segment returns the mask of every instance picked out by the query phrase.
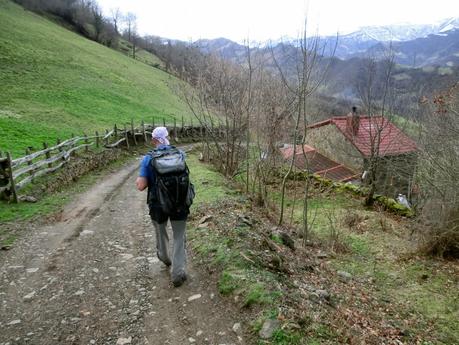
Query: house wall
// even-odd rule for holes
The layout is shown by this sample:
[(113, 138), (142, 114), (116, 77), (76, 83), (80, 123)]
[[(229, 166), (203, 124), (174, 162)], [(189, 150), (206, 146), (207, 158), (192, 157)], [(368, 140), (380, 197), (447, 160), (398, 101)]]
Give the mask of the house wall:
[[(379, 158), (377, 176), (376, 193), (385, 195), (391, 197), (395, 197), (400, 193), (410, 198), (410, 194), (417, 162), (417, 155), (413, 153), (401, 155), (383, 157)], [(368, 166), (368, 161), (364, 161), (364, 168)]]
[(333, 124), (307, 130), (306, 143), (312, 146), (320, 153), (344, 165), (353, 169), (357, 172), (361, 172), (363, 167), (363, 159), (360, 153), (344, 136)]

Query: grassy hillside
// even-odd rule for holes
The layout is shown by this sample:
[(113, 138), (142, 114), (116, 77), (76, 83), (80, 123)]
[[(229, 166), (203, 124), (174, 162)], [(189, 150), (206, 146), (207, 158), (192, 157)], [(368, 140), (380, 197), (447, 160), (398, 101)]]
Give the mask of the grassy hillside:
[(0, 150), (13, 152), (14, 156), (23, 155), (25, 147), (30, 146), (39, 149), (45, 140), (54, 143), (56, 139), (69, 137), (71, 133), (79, 134), (85, 131), (89, 133), (129, 121), (132, 117), (139, 124), (141, 119), (151, 121), (152, 116), (163, 117), (167, 119), (189, 117), (189, 113), (185, 105), (171, 91), (168, 85), (177, 83), (177, 79), (162, 71), (84, 38), (14, 4), (7, 0), (0, 0)]

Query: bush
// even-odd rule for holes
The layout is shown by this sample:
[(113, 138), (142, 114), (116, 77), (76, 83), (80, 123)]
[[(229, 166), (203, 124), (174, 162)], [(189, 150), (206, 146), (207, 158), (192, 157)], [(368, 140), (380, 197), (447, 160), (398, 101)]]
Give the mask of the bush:
[(427, 103), (427, 109), (421, 129), (421, 137), (422, 149), (420, 153), (420, 161), (418, 175), (418, 180), (420, 192), (418, 207), (420, 211), (420, 227), (424, 229), (420, 249), (425, 253), (447, 257), (459, 257), (459, 121), (459, 82), (458, 84), (434, 97), (432, 101)]
[[(443, 214), (438, 214), (436, 220), (425, 225), (420, 249), (424, 254), (438, 256), (446, 258), (459, 258), (459, 206), (456, 205), (456, 207), (447, 211)], [(429, 214), (428, 218), (432, 218), (435, 217)]]

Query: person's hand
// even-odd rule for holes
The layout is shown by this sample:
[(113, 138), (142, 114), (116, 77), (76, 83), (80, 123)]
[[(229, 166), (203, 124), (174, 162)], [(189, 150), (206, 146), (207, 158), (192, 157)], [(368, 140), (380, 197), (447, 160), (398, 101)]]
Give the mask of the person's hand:
[(144, 177), (137, 177), (136, 182), (136, 186), (139, 191), (142, 191), (146, 189), (148, 185), (148, 182), (146, 178)]

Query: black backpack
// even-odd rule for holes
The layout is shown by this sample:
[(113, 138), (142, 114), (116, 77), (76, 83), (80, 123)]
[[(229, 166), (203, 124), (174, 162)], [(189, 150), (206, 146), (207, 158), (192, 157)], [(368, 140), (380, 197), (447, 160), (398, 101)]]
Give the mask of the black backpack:
[(153, 195), (148, 196), (150, 205), (154, 203), (159, 204), (163, 212), (169, 215), (178, 213), (183, 211), (187, 211), (191, 205), (195, 196), (194, 187), (189, 178), (189, 170), (185, 161), (185, 153), (171, 145), (168, 149), (155, 149), (150, 153), (152, 157), (150, 164), (156, 178)]

